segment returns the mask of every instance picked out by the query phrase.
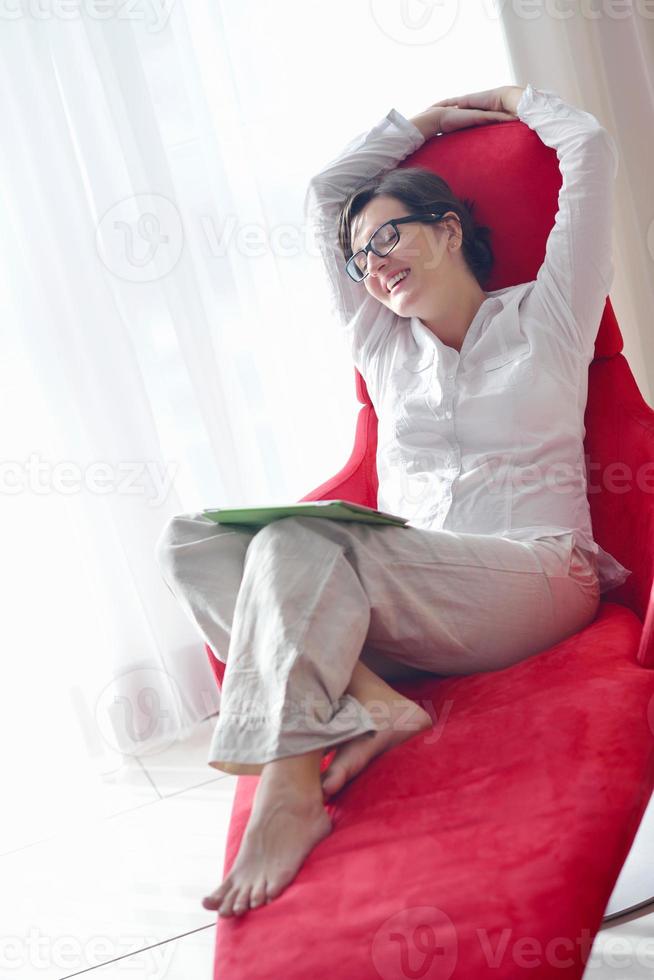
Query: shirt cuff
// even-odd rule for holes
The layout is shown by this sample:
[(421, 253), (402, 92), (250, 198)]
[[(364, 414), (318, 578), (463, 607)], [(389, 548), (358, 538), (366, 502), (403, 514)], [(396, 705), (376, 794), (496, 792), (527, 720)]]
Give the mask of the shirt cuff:
[(386, 117), (391, 122), (411, 139), (413, 148), (415, 151), (426, 142), (425, 138), (420, 130), (397, 110), (391, 107)]
[[(547, 107), (556, 111), (560, 118), (566, 118), (575, 113), (580, 111), (568, 106), (562, 98), (555, 92), (551, 90), (534, 88), (529, 82), (525, 87), (521, 97), (516, 107), (516, 116), (532, 129), (538, 131), (538, 123), (535, 118), (530, 124), (532, 109), (538, 116), (538, 110)], [(613, 176), (614, 180), (617, 175), (619, 163), (619, 152), (615, 140), (608, 131), (601, 127), (604, 131), (605, 135), (610, 146), (614, 161)], [(597, 120), (588, 113), (582, 113), (597, 124)], [(549, 141), (547, 145), (552, 145)]]
[(532, 107), (536, 105), (540, 102), (546, 102), (551, 99), (557, 100), (560, 98), (557, 93), (551, 90), (535, 88), (530, 82), (525, 87), (520, 99), (516, 107), (516, 113), (518, 117), (522, 119), (523, 115), (527, 115)]

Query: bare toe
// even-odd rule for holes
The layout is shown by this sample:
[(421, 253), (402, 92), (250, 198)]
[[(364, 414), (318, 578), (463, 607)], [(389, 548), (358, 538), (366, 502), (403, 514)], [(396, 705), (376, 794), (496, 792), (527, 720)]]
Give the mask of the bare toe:
[(250, 908), (254, 908), (265, 903), (266, 899), (266, 882), (260, 879), (252, 888), (250, 895)]
[(331, 794), (338, 791), (345, 781), (346, 775), (341, 765), (334, 760), (326, 771), (322, 774), (321, 779), (322, 787), (325, 794)]
[(208, 895), (202, 898), (202, 903), (203, 907), (212, 911), (216, 911), (220, 906), (225, 897), (232, 887), (232, 883), (231, 878), (227, 877), (221, 884), (221, 885)]
[(250, 893), (251, 889), (250, 886), (246, 886), (238, 893), (233, 906), (233, 914), (237, 916), (243, 915), (249, 908)]
[(225, 897), (218, 910), (219, 915), (226, 917), (232, 915), (234, 903), (235, 903), (238, 893), (238, 888), (232, 888)]

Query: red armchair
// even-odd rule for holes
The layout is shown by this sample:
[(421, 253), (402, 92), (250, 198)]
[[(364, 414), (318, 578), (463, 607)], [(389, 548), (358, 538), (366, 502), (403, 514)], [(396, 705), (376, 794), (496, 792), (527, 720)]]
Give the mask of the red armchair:
[[(589, 497), (595, 540), (633, 572), (623, 585), (604, 595), (595, 621), (580, 633), (508, 669), (482, 674), (393, 683), (431, 712), (435, 727), (380, 756), (328, 803), (335, 830), (309, 854), (293, 883), (274, 902), (238, 918), (218, 919), (215, 977), (224, 980), (297, 980), (334, 975), (354, 980), (550, 978), (581, 978), (603, 914), (654, 787), (654, 413), (643, 400), (622, 351), (622, 337), (608, 298), (590, 366), (585, 440)], [(476, 200), (475, 218), (494, 229), (496, 264), (489, 290), (534, 279), (542, 261), (561, 182), (557, 158), (527, 126), (517, 121), (458, 131), (429, 141), (400, 166), (424, 166), (441, 173), (459, 195)], [(376, 507), (378, 484), (376, 470), (377, 419), (362, 377), (355, 371), (360, 408), (352, 457), (338, 474), (301, 499), (343, 498)], [(240, 776), (237, 785), (223, 872), (232, 866), (248, 817), (258, 776)], [(225, 666), (207, 649), (219, 686)]]

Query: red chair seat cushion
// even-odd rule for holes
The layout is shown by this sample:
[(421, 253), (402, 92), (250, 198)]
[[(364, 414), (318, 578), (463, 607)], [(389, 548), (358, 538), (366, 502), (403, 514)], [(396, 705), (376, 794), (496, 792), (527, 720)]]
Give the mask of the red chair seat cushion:
[[(230, 980), (306, 980), (311, 977), (346, 976), (348, 980), (390, 980), (398, 978), (489, 980), (581, 977), (606, 906), (654, 785), (654, 673), (634, 661), (643, 624), (627, 607), (604, 601), (593, 624), (582, 632), (507, 669), (482, 674), (393, 683), (396, 688), (425, 706), (435, 720), (434, 727), (380, 756), (330, 800), (334, 831), (311, 852), (292, 884), (272, 903), (238, 918), (218, 919), (215, 976)], [(225, 874), (234, 860), (247, 821), (258, 776), (240, 776), (238, 782), (225, 858)]]

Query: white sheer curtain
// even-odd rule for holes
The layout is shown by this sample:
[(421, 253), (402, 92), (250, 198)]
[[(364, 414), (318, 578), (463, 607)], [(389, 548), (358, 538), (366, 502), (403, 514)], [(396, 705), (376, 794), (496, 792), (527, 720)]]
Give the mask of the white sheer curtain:
[[(201, 639), (162, 582), (152, 554), (157, 536), (170, 515), (210, 506), (296, 500), (340, 469), (350, 454), (357, 410), (350, 354), (329, 312), (327, 287), (303, 225), (302, 203), (307, 182), (344, 144), (395, 107), (409, 117), (442, 97), (513, 82), (498, 18), (478, 34), (481, 2), (434, 26), (394, 3), (306, 5), (299, 0), (177, 3), (159, 8), (95, 5), (44, 8), (51, 14), (37, 18), (29, 4), (2, 20), (0, 74), (2, 120), (0, 202), (3, 430), (2, 509), (4, 674), (0, 701), (5, 789), (22, 809), (0, 848), (52, 831), (58, 804), (63, 818), (99, 774), (117, 768), (125, 754), (143, 757), (173, 741), (218, 707), (218, 695)], [(32, 791), (25, 789), (24, 770), (39, 774)]]
[(651, 328), (654, 305), (654, 89), (654, 6), (650, 3), (543, 3), (502, 5), (502, 18), (517, 83), (552, 89), (567, 100), (592, 112), (611, 132), (619, 146), (620, 160), (616, 184), (614, 239), (615, 277), (610, 297), (624, 337), (624, 353), (645, 400), (651, 405), (654, 394), (654, 333)]

